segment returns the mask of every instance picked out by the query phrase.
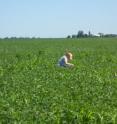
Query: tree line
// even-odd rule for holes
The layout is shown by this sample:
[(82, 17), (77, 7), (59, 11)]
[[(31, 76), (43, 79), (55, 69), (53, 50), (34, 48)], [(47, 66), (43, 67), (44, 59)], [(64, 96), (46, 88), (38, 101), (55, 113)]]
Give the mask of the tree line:
[(94, 37), (117, 37), (117, 34), (106, 34), (99, 32), (98, 35), (95, 35), (90, 32), (92, 31), (87, 32), (89, 33), (84, 33), (84, 31), (83, 30), (79, 30), (77, 34), (69, 35), (68, 34), (67, 38), (81, 38)]

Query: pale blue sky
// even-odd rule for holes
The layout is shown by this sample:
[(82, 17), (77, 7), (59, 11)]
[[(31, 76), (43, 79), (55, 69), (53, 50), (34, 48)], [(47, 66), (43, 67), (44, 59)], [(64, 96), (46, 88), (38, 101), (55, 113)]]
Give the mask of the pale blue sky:
[(83, 30), (86, 34), (90, 29), (92, 33), (97, 34), (98, 32), (109, 33), (116, 33), (117, 35), (117, 0), (0, 0), (0, 37), (12, 37), (10, 36), (22, 37), (65, 37), (69, 34), (77, 34), (78, 30)]

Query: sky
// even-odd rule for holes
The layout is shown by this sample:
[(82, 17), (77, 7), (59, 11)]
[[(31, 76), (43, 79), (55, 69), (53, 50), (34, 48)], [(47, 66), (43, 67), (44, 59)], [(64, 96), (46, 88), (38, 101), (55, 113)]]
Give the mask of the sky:
[(103, 34), (109, 33), (107, 34), (112, 33), (117, 34), (117, 0), (0, 0), (0, 37), (30, 37), (51, 38), (56, 38), (65, 37), (68, 35), (77, 34), (78, 30), (82, 30), (85, 32), (83, 33), (88, 33), (89, 29), (93, 34), (97, 34), (100, 32), (105, 33)]

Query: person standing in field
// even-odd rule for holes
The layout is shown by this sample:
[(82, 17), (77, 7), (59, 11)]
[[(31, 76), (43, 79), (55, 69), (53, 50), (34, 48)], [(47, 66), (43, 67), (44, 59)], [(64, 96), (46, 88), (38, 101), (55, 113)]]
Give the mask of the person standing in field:
[(71, 63), (68, 62), (73, 59), (73, 57), (72, 53), (68, 52), (66, 54), (59, 59), (58, 65), (62, 67), (73, 67), (75, 65)]

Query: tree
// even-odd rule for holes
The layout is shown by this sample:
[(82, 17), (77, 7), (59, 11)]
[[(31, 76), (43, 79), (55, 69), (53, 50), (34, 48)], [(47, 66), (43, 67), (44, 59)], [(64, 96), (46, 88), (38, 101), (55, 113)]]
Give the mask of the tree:
[(77, 35), (77, 39), (79, 37), (84, 37), (84, 32), (81, 30), (79, 30)]
[(72, 35), (72, 38), (77, 38), (77, 35)]
[(70, 34), (69, 36), (68, 34), (67, 38), (71, 38)]

